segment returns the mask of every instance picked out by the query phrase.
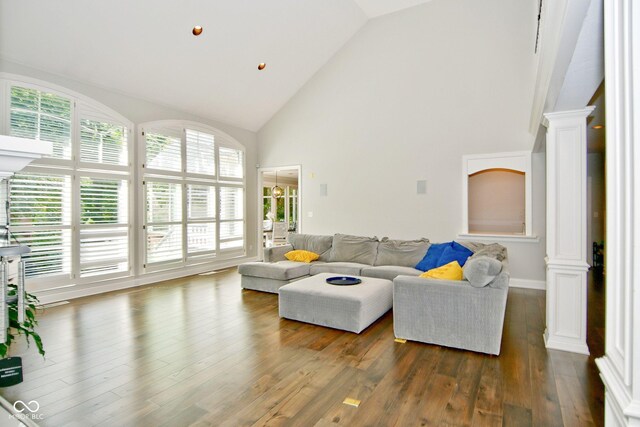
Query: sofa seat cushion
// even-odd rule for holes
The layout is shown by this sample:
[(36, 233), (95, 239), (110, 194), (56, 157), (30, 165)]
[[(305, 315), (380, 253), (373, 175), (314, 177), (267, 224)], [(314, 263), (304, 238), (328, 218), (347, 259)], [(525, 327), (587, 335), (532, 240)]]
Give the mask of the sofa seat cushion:
[(250, 262), (239, 265), (238, 272), (242, 275), (280, 280), (286, 281), (309, 275), (310, 268), (310, 264), (290, 261), (280, 261), (275, 263), (255, 262)]
[(423, 272), (412, 267), (408, 267), (391, 265), (392, 266), (373, 266), (375, 267), (368, 266), (362, 269), (361, 276), (386, 279), (388, 280), (392, 280), (399, 275), (418, 276)]
[(342, 275), (360, 275), (361, 270), (365, 267), (369, 267), (369, 265), (357, 263), (349, 262), (331, 262), (329, 263), (312, 263), (310, 270), (310, 274), (314, 275), (322, 273), (332, 273)]
[(329, 262), (346, 262), (373, 265), (376, 259), (379, 241), (376, 237), (370, 238), (371, 237), (356, 236), (340, 234), (336, 234), (333, 239)]
[(410, 267), (414, 267), (423, 259), (429, 248), (430, 244), (428, 239), (424, 238), (417, 240), (392, 240), (385, 237), (379, 242), (377, 255), (374, 266), (387, 266), (392, 265)]

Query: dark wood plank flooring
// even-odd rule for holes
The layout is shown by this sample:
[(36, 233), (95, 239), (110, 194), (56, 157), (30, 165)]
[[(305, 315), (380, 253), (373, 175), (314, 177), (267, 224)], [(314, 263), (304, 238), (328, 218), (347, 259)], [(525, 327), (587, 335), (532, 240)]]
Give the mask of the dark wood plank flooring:
[[(543, 341), (545, 292), (512, 288), (509, 293), (501, 355), (496, 357), (419, 343), (394, 343), (391, 311), (360, 335), (279, 319), (276, 295), (240, 290), (239, 277), (234, 269), (220, 272), (74, 300), (68, 304), (45, 309), (40, 315), (40, 330), (48, 355), (43, 361), (32, 347), (16, 346), (13, 353), (24, 357), (25, 382), (0, 391), (9, 402), (38, 400), (43, 426), (281, 426), (332, 426), (504, 425), (508, 426), (603, 425), (603, 387), (593, 360), (602, 354), (604, 343), (604, 284), (597, 274), (589, 281), (589, 342), (591, 357), (545, 349)], [(362, 401), (358, 408), (341, 403), (347, 396)]]

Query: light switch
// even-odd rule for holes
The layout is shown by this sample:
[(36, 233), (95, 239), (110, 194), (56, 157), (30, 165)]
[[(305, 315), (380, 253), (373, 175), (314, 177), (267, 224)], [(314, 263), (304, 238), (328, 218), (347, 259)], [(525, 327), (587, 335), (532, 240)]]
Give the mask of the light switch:
[(313, 212), (311, 211), (308, 212), (308, 217), (311, 218), (313, 217)]
[(326, 184), (320, 184), (320, 196), (328, 196), (328, 185)]

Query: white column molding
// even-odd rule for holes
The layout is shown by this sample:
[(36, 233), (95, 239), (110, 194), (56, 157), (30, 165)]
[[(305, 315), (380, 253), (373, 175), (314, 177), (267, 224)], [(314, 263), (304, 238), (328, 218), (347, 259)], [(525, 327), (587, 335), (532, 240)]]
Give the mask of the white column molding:
[(589, 268), (586, 258), (586, 182), (587, 178), (586, 161), (587, 150), (586, 139), (586, 117), (593, 111), (594, 107), (589, 107), (584, 109), (571, 111), (548, 113), (544, 115), (543, 123), (547, 128), (546, 144), (547, 166), (547, 254), (546, 261), (547, 275), (546, 328), (544, 336), (547, 348), (589, 354), (589, 350), (586, 343), (587, 307), (586, 289), (587, 279), (586, 274)]
[(604, 0), (606, 112), (606, 189), (607, 194), (606, 283), (606, 330), (605, 355), (596, 360), (605, 388), (605, 424), (613, 426), (640, 426), (640, 179), (640, 4), (635, 0)]

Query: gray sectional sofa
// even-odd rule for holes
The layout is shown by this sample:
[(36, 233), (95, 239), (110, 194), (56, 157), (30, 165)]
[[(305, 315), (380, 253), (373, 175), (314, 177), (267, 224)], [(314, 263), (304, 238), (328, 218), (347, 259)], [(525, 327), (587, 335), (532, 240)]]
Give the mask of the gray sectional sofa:
[[(245, 289), (276, 293), (282, 286), (313, 275), (324, 273), (380, 278), (393, 281), (394, 332), (398, 338), (499, 355), (509, 282), (507, 249), (497, 244), (486, 245), (473, 242), (458, 242), (474, 252), (464, 267), (464, 281), (445, 281), (417, 277), (423, 272), (414, 268), (427, 252), (430, 244), (428, 239), (408, 240), (395, 240), (337, 234), (333, 236), (321, 236), (301, 234), (289, 234), (289, 244), (265, 249), (263, 262), (253, 262), (240, 265), (237, 269), (241, 275), (241, 286)], [(286, 260), (285, 253), (298, 249), (311, 251), (320, 255), (319, 260), (311, 263), (294, 262)]]

